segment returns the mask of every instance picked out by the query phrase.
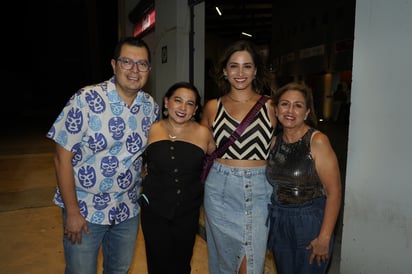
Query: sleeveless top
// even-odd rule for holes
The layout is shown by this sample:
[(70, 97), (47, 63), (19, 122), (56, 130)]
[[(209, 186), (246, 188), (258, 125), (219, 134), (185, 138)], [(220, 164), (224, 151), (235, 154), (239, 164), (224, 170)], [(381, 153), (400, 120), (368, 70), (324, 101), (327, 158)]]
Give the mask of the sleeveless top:
[(270, 152), (266, 170), (266, 176), (269, 182), (274, 188), (272, 199), (282, 204), (291, 204), (302, 203), (324, 195), (324, 190), (317, 172), (314, 161), (311, 154), (310, 147), (311, 138), (316, 129), (310, 128), (296, 143), (285, 143), (283, 139), (283, 132), (279, 133), (276, 139), (275, 145)]
[[(270, 146), (274, 130), (270, 120), (268, 110), (264, 104), (257, 114), (255, 119), (251, 122), (243, 133), (226, 151), (221, 157), (223, 159), (246, 160), (266, 160), (269, 154)], [(221, 101), (220, 97), (217, 102), (218, 104), (218, 108), (216, 116), (212, 126), (212, 131), (217, 147), (235, 131), (240, 122), (230, 116), (225, 109)]]

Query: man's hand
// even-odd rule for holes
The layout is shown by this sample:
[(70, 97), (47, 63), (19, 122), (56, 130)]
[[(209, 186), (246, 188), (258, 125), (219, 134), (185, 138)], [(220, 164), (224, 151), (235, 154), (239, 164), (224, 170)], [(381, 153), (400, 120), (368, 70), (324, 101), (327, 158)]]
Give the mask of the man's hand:
[(72, 244), (76, 243), (81, 244), (82, 236), (82, 231), (86, 232), (84, 233), (89, 233), (89, 232), (85, 218), (79, 213), (80, 214), (73, 215), (71, 216), (67, 215), (66, 218), (64, 229), (64, 233)]

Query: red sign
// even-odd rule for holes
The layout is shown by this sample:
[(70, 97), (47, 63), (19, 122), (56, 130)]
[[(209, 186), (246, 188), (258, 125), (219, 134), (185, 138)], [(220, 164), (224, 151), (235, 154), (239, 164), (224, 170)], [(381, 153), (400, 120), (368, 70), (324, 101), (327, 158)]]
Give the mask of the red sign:
[(143, 16), (143, 18), (136, 23), (134, 29), (134, 36), (137, 36), (149, 30), (155, 26), (155, 9), (153, 9)]

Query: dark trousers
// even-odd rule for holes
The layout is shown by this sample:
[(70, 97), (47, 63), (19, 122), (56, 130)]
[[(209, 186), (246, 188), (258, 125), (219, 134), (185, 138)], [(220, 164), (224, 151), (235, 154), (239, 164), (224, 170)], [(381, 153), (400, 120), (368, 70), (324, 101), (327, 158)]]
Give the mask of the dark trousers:
[(191, 274), (191, 269), (190, 262), (191, 262), (196, 235), (199, 227), (199, 217), (200, 211), (197, 209), (191, 211), (182, 216), (177, 217), (171, 220), (160, 216), (151, 210), (150, 206), (142, 208), (141, 213), (141, 224), (145, 242), (148, 271), (149, 274)]
[[(315, 260), (311, 265), (308, 260), (313, 250), (307, 250), (306, 247), (311, 241), (317, 237), (320, 231), (324, 213), (326, 199), (322, 197), (299, 205), (286, 205), (284, 206), (272, 201), (270, 208), (270, 226), (268, 247), (271, 251), (274, 257), (278, 274), (322, 274), (326, 272), (330, 260), (326, 263), (324, 263), (319, 266)], [(333, 247), (333, 237), (332, 235), (329, 251), (329, 257), (330, 259)]]

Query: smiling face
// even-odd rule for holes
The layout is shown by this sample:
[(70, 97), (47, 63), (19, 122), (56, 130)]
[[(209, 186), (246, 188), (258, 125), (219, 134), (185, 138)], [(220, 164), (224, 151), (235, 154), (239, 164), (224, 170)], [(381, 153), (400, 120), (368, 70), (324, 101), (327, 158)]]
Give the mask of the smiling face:
[(252, 57), (248, 51), (238, 51), (234, 53), (229, 59), (225, 68), (223, 69), (224, 75), (228, 80), (232, 88), (239, 90), (243, 90), (249, 88), (251, 88), (251, 84), (255, 76), (257, 71), (254, 63)]
[[(139, 90), (143, 88), (147, 81), (149, 76), (149, 71), (143, 72), (139, 71), (138, 67), (135, 63), (130, 70), (123, 69), (119, 60), (112, 59), (112, 65), (113, 71), (116, 76), (116, 83), (118, 91), (121, 93), (130, 95), (131, 94), (136, 94)], [(130, 60), (144, 62), (149, 63), (149, 59), (148, 52), (145, 47), (139, 47), (127, 44), (124, 44), (121, 49), (119, 58), (129, 58)]]
[(293, 128), (303, 126), (309, 114), (310, 109), (308, 109), (305, 98), (301, 92), (296, 90), (288, 90), (282, 94), (276, 106), (276, 115), (279, 121), (283, 126), (285, 128)]
[(190, 120), (194, 116), (196, 111), (198, 107), (196, 104), (196, 94), (193, 90), (186, 88), (181, 87), (181, 88), (176, 89), (173, 93), (169, 98), (165, 97), (165, 106), (168, 111), (169, 119), (173, 119), (176, 123), (182, 123)]

